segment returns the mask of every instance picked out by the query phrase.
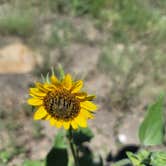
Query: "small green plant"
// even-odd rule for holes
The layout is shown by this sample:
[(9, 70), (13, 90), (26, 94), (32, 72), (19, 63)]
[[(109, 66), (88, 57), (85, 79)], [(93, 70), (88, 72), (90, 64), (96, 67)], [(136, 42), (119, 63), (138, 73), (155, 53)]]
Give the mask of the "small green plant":
[(5, 163), (3, 164), (7, 163), (11, 156), (10, 152), (3, 150), (4, 151), (0, 151), (0, 159), (1, 163)]
[[(5, 9), (1, 11), (0, 16), (0, 32), (1, 34), (5, 34), (18, 35), (26, 37), (26, 36), (31, 35), (34, 31), (36, 27), (35, 17), (34, 17), (32, 12), (29, 10), (27, 11), (22, 9), (16, 8), (13, 9), (9, 8), (5, 8)], [(12, 13), (11, 11), (12, 9)]]
[(139, 152), (135, 154), (131, 152), (127, 152), (128, 159), (124, 159), (112, 165), (115, 166), (125, 166), (126, 164), (134, 166), (162, 166), (166, 165), (166, 152), (164, 151), (151, 151), (145, 150), (145, 148), (151, 146), (160, 145), (164, 144), (164, 137), (165, 133), (164, 128), (164, 117), (163, 119), (164, 113), (164, 108), (163, 110), (164, 105), (163, 103), (164, 99), (164, 95), (163, 94), (159, 96), (155, 103), (149, 106), (148, 109), (147, 113), (143, 121), (140, 126), (139, 131), (139, 138), (142, 146)]
[(74, 37), (73, 35), (74, 29), (74, 28), (71, 23), (65, 20), (64, 21), (60, 20), (61, 21), (55, 21), (57, 22), (53, 24), (52, 29), (51, 36), (50, 34), (50, 39), (48, 41), (48, 45), (50, 46), (54, 46), (54, 47), (56, 46), (60, 48), (64, 48), (65, 46), (69, 45), (71, 41)]
[(77, 0), (71, 0), (71, 10), (73, 14), (78, 15), (89, 14), (95, 17), (98, 16), (103, 7), (105, 3), (105, 0), (83, 0), (85, 1)]
[[(160, 95), (155, 103), (149, 106), (148, 111), (139, 129), (139, 138), (142, 145), (147, 146), (151, 146), (160, 145), (164, 143), (164, 133), (165, 135), (164, 126), (164, 117), (163, 119), (164, 113), (164, 108), (163, 110), (164, 104), (163, 105), (164, 100), (164, 94)], [(157, 152), (151, 152), (146, 150), (142, 150), (136, 154), (129, 152), (127, 154), (130, 160), (134, 166), (148, 166), (146, 165), (155, 166), (162, 166), (166, 165), (166, 152), (162, 151), (161, 152), (155, 151)]]
[(106, 0), (83, 0), (85, 1), (79, 0), (67, 0), (69, 1), (61, 0), (53, 1), (55, 0), (49, 0), (48, 2), (50, 7), (52, 11), (57, 11), (61, 13), (67, 13), (72, 15), (77, 16), (89, 15), (93, 17), (98, 17), (103, 8), (105, 4)]
[(141, 76), (143, 72), (144, 68), (144, 67), (149, 56), (147, 55), (141, 58), (140, 58), (138, 54), (138, 50), (135, 46), (131, 46), (120, 44), (115, 45), (111, 42), (103, 48), (103, 50), (102, 54), (100, 58), (99, 65), (100, 70), (105, 71), (110, 77), (112, 84), (110, 92), (112, 102), (110, 103), (114, 106), (118, 105), (122, 108), (128, 108), (129, 105), (133, 105), (137, 99), (137, 98), (141, 92), (141, 91), (146, 83), (146, 78), (142, 77), (141, 81), (137, 78)]
[(131, 162), (134, 166), (162, 166), (166, 165), (166, 152), (151, 152), (144, 150), (141, 151), (136, 154), (132, 154), (134, 153), (128, 152), (127, 154)]

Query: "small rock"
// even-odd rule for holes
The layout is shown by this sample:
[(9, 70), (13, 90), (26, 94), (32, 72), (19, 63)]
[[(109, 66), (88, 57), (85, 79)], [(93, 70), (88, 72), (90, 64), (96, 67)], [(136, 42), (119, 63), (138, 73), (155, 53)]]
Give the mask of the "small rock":
[(124, 116), (123, 125), (122, 123), (119, 129), (119, 131), (118, 138), (120, 142), (127, 145), (128, 144), (139, 144), (138, 133), (138, 131), (141, 120), (142, 115), (140, 110), (136, 110), (138, 111), (131, 114), (128, 114), (125, 118)]
[(36, 60), (36, 56), (34, 52), (30, 50), (27, 46), (21, 43), (14, 43), (16, 44), (11, 44), (4, 47), (0, 49), (0, 74), (4, 74), (9, 73), (11, 74), (16, 73), (27, 73), (33, 70), (37, 62)]
[(122, 134), (120, 134), (119, 133), (118, 138), (121, 143), (126, 143), (127, 139), (126, 135)]

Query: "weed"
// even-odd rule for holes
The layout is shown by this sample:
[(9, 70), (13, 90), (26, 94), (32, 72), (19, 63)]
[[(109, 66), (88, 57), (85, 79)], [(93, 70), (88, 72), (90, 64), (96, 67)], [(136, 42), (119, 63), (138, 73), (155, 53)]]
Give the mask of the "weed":
[(48, 42), (49, 45), (52, 46), (64, 47), (69, 44), (73, 37), (73, 33), (71, 33), (75, 30), (74, 29), (71, 23), (70, 23), (66, 21), (57, 21), (57, 22), (53, 24), (52, 29), (52, 33)]
[(144, 65), (146, 64), (145, 59), (147, 59), (147, 57), (143, 55), (141, 59), (139, 53), (139, 49), (135, 46), (126, 46), (122, 44), (116, 45), (112, 44), (108, 44), (103, 50), (99, 65), (100, 69), (105, 71), (110, 77), (111, 81), (112, 81), (111, 96), (112, 105), (118, 105), (123, 108), (127, 107), (133, 103), (138, 95), (140, 91), (143, 87), (145, 83), (145, 78), (141, 76), (142, 70)]
[[(35, 21), (34, 17), (35, 18), (30, 10), (28, 11), (14, 8), (14, 11), (13, 9), (9, 8), (5, 8), (1, 10), (0, 17), (0, 33), (3, 34), (12, 34), (21, 36), (25, 36), (25, 37), (32, 34), (34, 32), (36, 25)], [(10, 11), (12, 10), (12, 12)]]

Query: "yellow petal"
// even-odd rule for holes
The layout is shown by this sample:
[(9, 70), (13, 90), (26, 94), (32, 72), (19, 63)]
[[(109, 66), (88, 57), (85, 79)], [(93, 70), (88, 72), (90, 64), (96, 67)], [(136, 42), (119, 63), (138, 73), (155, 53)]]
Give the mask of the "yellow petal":
[(75, 96), (80, 99), (84, 98), (88, 95), (87, 94), (86, 92), (77, 92), (79, 93), (74, 93)]
[(85, 127), (83, 128), (87, 127), (87, 122), (85, 118), (80, 116), (79, 116), (75, 118), (75, 120), (80, 127)]
[(39, 82), (36, 82), (35, 84), (38, 89), (43, 92), (47, 93), (48, 91), (44, 86), (44, 85)]
[(41, 119), (43, 120), (50, 120), (51, 117), (48, 113), (46, 116)]
[(51, 91), (57, 89), (57, 87), (53, 84), (46, 83), (42, 86), (48, 91)]
[(34, 118), (33, 116), (34, 120), (39, 120), (47, 116), (48, 113), (47, 112), (44, 108), (45, 107), (40, 106), (42, 107), (38, 107), (40, 108), (34, 113)]
[(29, 92), (31, 96), (43, 97), (46, 96), (46, 93), (40, 91), (36, 88), (30, 88), (30, 92)]
[(94, 95), (90, 95), (86, 97), (85, 100), (89, 100), (90, 101), (94, 99), (95, 98), (97, 97)]
[(40, 100), (40, 98), (29, 98), (31, 99), (27, 99), (29, 100), (27, 101), (29, 105), (35, 106), (39, 106), (43, 104), (43, 102), (44, 101)]
[(72, 86), (72, 79), (70, 74), (67, 74), (62, 82), (63, 86), (67, 89), (69, 90)]
[(53, 125), (51, 126), (55, 125), (55, 120), (56, 119), (52, 118), (50, 120), (50, 125)]
[(91, 111), (95, 111), (97, 109), (97, 105), (96, 105), (90, 101), (83, 101), (85, 102), (81, 102), (80, 105), (81, 107)]
[(83, 86), (83, 82), (84, 81), (80, 80), (76, 82), (75, 82), (71, 89), (72, 94), (73, 93), (76, 93), (80, 91)]
[(58, 129), (59, 128), (62, 126), (62, 122), (61, 122), (57, 120), (55, 120), (55, 125)]
[(94, 115), (88, 111), (84, 109), (81, 109), (80, 113), (81, 115), (82, 116), (86, 118), (86, 119), (90, 118), (88, 119), (93, 119), (94, 117)]
[(80, 102), (87, 101), (91, 101), (97, 96), (91, 95), (83, 97), (76, 97), (78, 98)]
[(59, 82), (58, 78), (54, 75), (51, 76), (51, 81), (53, 84), (57, 84)]
[(77, 122), (74, 120), (72, 120), (71, 125), (73, 129), (77, 129), (78, 127)]
[(70, 122), (63, 122), (63, 125), (66, 130), (68, 130), (70, 126)]

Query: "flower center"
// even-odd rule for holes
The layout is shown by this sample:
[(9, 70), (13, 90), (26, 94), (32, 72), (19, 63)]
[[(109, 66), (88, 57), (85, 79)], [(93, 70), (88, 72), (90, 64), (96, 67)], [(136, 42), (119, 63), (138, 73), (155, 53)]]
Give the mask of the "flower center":
[(49, 114), (53, 117), (58, 120), (62, 120), (67, 121), (71, 120), (77, 116), (79, 114), (80, 110), (80, 104), (78, 100), (77, 100), (75, 96), (68, 91), (64, 89), (58, 91), (48, 92), (48, 93), (44, 99), (44, 104), (45, 108)]

